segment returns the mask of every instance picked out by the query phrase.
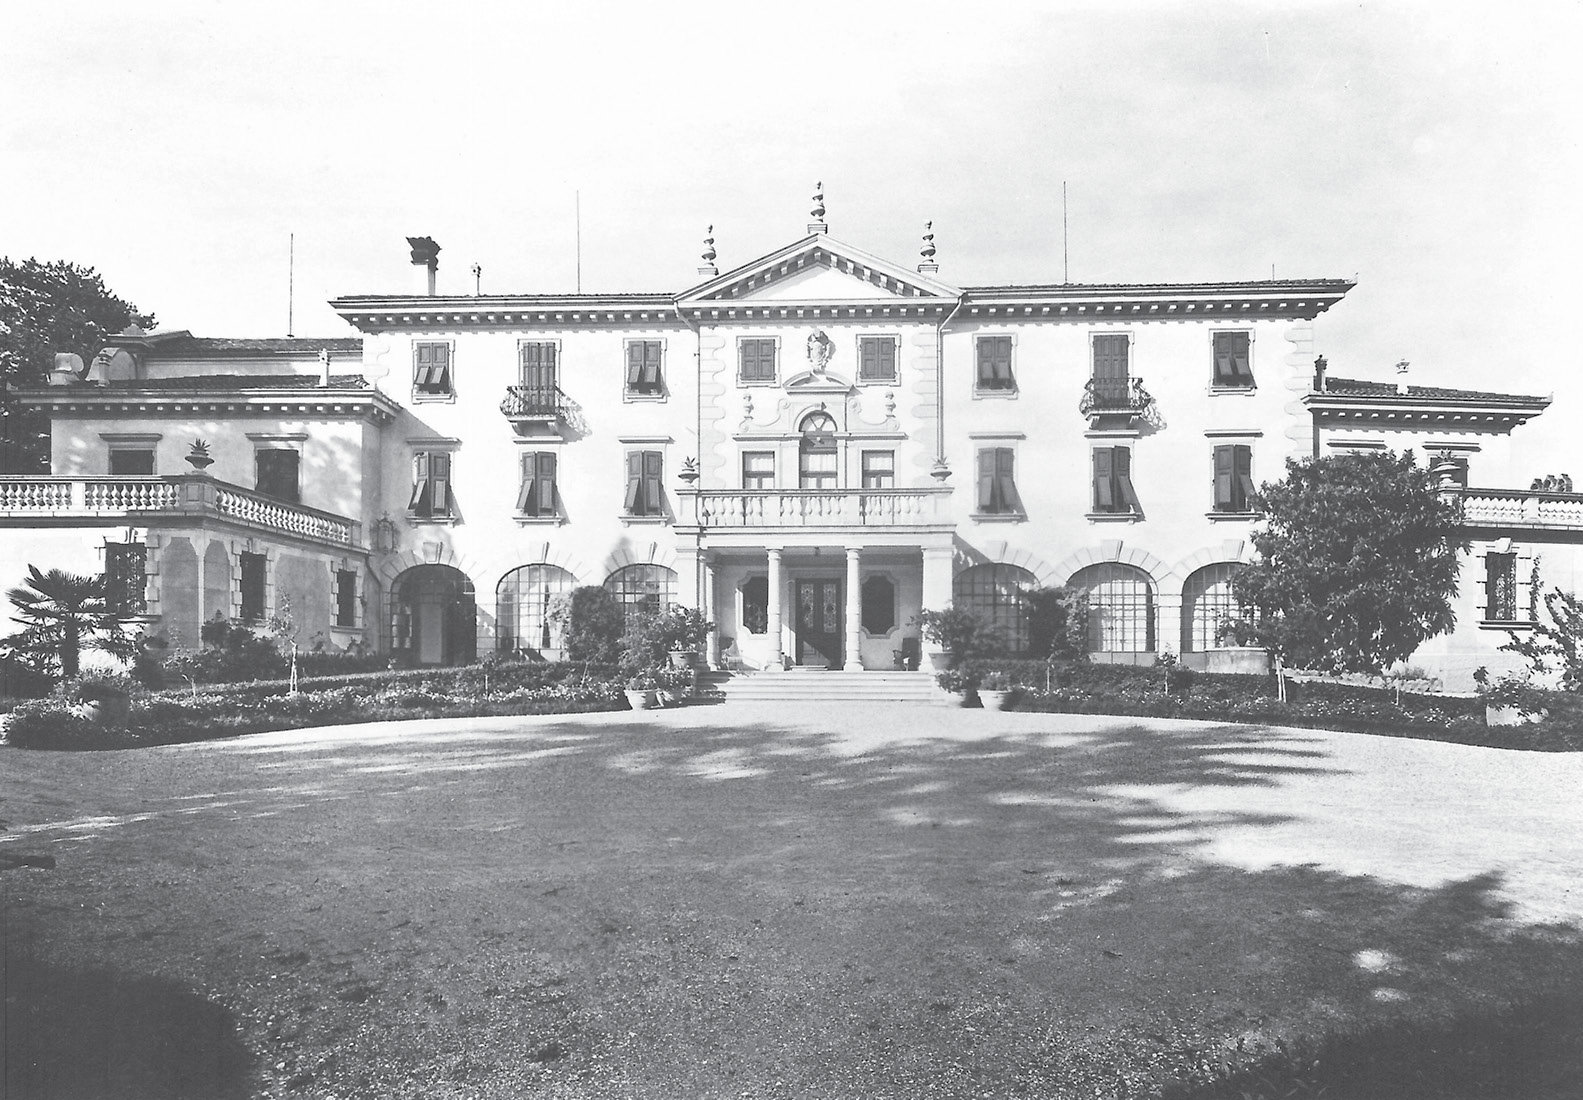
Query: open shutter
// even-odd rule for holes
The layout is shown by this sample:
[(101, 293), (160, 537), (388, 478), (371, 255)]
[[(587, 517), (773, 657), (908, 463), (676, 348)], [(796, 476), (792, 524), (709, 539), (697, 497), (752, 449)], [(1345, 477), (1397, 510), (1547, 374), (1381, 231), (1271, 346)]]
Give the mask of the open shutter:
[(647, 341), (643, 345), (642, 383), (657, 390), (661, 384), (661, 354), (662, 346), (659, 341)]
[(1235, 474), (1240, 493), (1239, 510), (1248, 512), (1253, 506), (1252, 502), (1255, 495), (1255, 488), (1251, 478), (1251, 445), (1237, 445), (1234, 452), (1235, 466)]
[(879, 363), (879, 377), (886, 379), (894, 379), (897, 375), (896, 354), (897, 350), (895, 342), (889, 339), (882, 339), (875, 342), (878, 351)]
[(1012, 341), (1010, 337), (1000, 337), (995, 340), (994, 376), (999, 387), (1008, 389), (1013, 387), (1012, 360)]
[(635, 389), (641, 384), (644, 364), (644, 343), (635, 341), (627, 344), (627, 374), (626, 379), (628, 390)]
[(1098, 448), (1093, 453), (1093, 481), (1095, 510), (1101, 512), (1114, 511), (1117, 504), (1113, 489), (1113, 469), (1112, 452), (1110, 448)]
[(660, 451), (647, 451), (642, 453), (643, 463), (643, 491), (647, 514), (660, 514), (662, 501), (663, 457)]
[(642, 504), (643, 482), (643, 452), (634, 451), (627, 454), (627, 485), (625, 499), (625, 509), (628, 514), (637, 515), (645, 513)]
[(1214, 508), (1218, 511), (1235, 511), (1235, 447), (1228, 445), (1214, 447)]
[(426, 387), (429, 383), (429, 375), (433, 360), (433, 345), (420, 343), (415, 345), (414, 372), (414, 386), (421, 388)]
[(433, 344), (432, 348), (433, 364), (430, 371), (430, 380), (431, 388), (447, 393), (450, 389), (449, 346), (444, 344)]
[(543, 452), (536, 455), (536, 485), (538, 496), (538, 514), (542, 516), (554, 515), (556, 511), (556, 455), (551, 452)]
[(410, 511), (421, 515), (428, 514), (427, 500), (429, 500), (430, 470), (430, 456), (425, 453), (414, 454), (413, 470), (413, 490), (408, 507)]
[(1236, 333), (1233, 341), (1232, 358), (1233, 375), (1239, 385), (1251, 386), (1253, 382), (1250, 360), (1250, 339), (1247, 333)]
[(431, 499), (432, 515), (450, 515), (452, 511), (452, 500), (450, 487), (451, 477), (451, 455), (442, 453), (437, 453), (430, 456), (431, 486)]
[(1126, 509), (1141, 512), (1141, 506), (1130, 478), (1130, 449), (1123, 447), (1114, 447), (1113, 465), (1116, 483), (1116, 494)]
[(995, 477), (995, 452), (992, 448), (978, 451), (977, 465), (978, 481), (978, 497), (977, 504), (979, 512), (992, 512), (996, 510), (994, 503)]
[(1233, 356), (1232, 342), (1228, 333), (1216, 333), (1213, 338), (1214, 360), (1214, 382), (1218, 385), (1233, 385), (1236, 378)]
[(537, 469), (536, 463), (537, 455), (525, 452), (521, 457), (521, 484), (517, 501), (517, 511), (525, 516), (538, 514), (537, 504), (538, 496), (535, 480)]
[(995, 450), (996, 476), (996, 494), (999, 511), (1016, 511), (1018, 504), (1014, 481), (1014, 451), (1010, 448), (999, 448)]

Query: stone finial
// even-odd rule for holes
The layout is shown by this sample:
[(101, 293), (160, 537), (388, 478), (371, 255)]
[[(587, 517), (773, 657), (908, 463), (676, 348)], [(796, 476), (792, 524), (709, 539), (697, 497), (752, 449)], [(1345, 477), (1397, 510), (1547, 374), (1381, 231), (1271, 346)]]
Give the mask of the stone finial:
[(1326, 376), (1328, 365), (1327, 359), (1323, 356), (1319, 356), (1314, 362), (1314, 377), (1313, 390), (1320, 393), (1326, 392), (1327, 382)]
[(713, 228), (712, 224), (707, 227), (703, 251), (701, 255), (703, 262), (698, 269), (698, 273), (703, 276), (716, 276), (719, 272), (715, 262), (717, 255), (713, 233)]
[(1408, 379), (1410, 364), (1408, 360), (1404, 359), (1396, 363), (1397, 378), (1397, 391), (1400, 396), (1409, 393)]
[(921, 273), (934, 273), (938, 271), (938, 264), (933, 261), (936, 251), (931, 221), (926, 222), (925, 232), (922, 237), (923, 242), (920, 252), (922, 259), (916, 269)]
[(816, 183), (816, 189), (813, 199), (813, 205), (810, 212), (811, 216), (814, 220), (807, 226), (807, 233), (812, 234), (818, 234), (827, 233), (828, 229), (825, 219), (826, 210), (824, 200), (822, 181)]

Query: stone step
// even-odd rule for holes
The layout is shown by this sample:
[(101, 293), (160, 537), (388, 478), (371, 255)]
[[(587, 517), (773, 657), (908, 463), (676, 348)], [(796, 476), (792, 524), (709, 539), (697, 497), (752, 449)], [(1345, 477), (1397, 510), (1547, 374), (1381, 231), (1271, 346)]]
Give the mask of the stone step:
[(855, 672), (819, 670), (790, 670), (780, 673), (705, 673), (699, 678), (699, 696), (743, 702), (898, 702), (935, 703), (945, 698), (928, 673), (887, 671)]

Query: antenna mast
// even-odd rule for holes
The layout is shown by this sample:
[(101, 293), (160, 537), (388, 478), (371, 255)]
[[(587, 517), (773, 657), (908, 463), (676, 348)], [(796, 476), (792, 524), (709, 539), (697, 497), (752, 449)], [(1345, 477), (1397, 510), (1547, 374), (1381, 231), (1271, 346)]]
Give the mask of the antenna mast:
[(294, 231), (289, 236), (288, 271), (288, 338), (294, 337)]
[(1063, 180), (1062, 190), (1063, 200), (1063, 283), (1069, 282), (1068, 261), (1068, 226), (1067, 203), (1067, 182)]
[(576, 252), (576, 292), (581, 293), (581, 260), (580, 237), (580, 190), (576, 190), (575, 195)]

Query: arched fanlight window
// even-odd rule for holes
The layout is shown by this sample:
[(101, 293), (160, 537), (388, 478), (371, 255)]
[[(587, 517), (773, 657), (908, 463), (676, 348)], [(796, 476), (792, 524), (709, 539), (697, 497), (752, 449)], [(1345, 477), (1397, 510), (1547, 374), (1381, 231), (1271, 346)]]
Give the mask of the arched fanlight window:
[(1088, 647), (1091, 652), (1117, 652), (1140, 653), (1154, 652), (1156, 646), (1154, 629), (1155, 595), (1153, 582), (1149, 574), (1134, 566), (1107, 562), (1088, 566), (1075, 573), (1068, 582), (1069, 587), (1086, 590), (1088, 597)]
[(967, 568), (956, 574), (953, 583), (953, 606), (972, 612), (986, 623), (994, 645), (1012, 654), (1025, 654), (1029, 644), (1026, 593), (1038, 587), (1037, 577), (1025, 569), (1007, 564), (985, 563)]
[(836, 422), (827, 412), (817, 411), (805, 416), (799, 427), (801, 438), (799, 449), (799, 487), (805, 489), (834, 489), (837, 482), (837, 461)]

